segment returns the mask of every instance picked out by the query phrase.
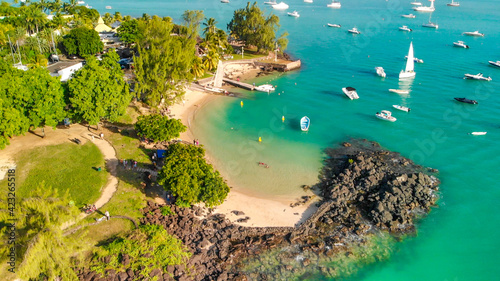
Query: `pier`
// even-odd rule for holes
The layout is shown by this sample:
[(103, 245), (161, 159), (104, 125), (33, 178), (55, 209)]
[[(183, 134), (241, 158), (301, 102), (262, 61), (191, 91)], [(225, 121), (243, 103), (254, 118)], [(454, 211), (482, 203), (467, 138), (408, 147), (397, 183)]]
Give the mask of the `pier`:
[(222, 80), (227, 83), (232, 85), (238, 87), (248, 90), (253, 91), (255, 88), (256, 87), (250, 84), (233, 80), (227, 78), (223, 78)]

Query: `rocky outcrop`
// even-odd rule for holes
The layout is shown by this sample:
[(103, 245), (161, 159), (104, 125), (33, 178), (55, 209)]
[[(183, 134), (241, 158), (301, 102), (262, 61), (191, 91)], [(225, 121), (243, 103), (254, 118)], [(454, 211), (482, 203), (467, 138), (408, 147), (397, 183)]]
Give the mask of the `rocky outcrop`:
[[(142, 224), (155, 224), (163, 226), (169, 233), (181, 239), (193, 255), (185, 266), (170, 266), (165, 269), (157, 269), (151, 273), (159, 280), (286, 280), (312, 269), (320, 274), (332, 276), (336, 274), (335, 269), (322, 266), (320, 262), (343, 252), (349, 256), (347, 245), (364, 243), (367, 234), (375, 230), (388, 231), (393, 234), (408, 233), (414, 231), (414, 221), (416, 217), (427, 213), (437, 200), (437, 178), (426, 174), (427, 170), (417, 165), (395, 153), (383, 150), (375, 143), (364, 141), (344, 143), (341, 147), (327, 151), (328, 157), (321, 175), (322, 179), (318, 186), (324, 198), (316, 213), (298, 227), (271, 227), (267, 228), (245, 227), (233, 224), (223, 214), (212, 214), (198, 207), (186, 208), (170, 207), (175, 215), (162, 215), (160, 205), (150, 202), (143, 210)], [(101, 277), (87, 270), (81, 270), (79, 276), (81, 280), (132, 280), (139, 274), (131, 271), (113, 273), (113, 277)], [(279, 253), (271, 260), (265, 259), (263, 254), (272, 251)], [(261, 265), (248, 270), (249, 260), (257, 260)], [(243, 212), (232, 211), (243, 219), (245, 219)], [(204, 213), (209, 213), (204, 217), (200, 217)]]

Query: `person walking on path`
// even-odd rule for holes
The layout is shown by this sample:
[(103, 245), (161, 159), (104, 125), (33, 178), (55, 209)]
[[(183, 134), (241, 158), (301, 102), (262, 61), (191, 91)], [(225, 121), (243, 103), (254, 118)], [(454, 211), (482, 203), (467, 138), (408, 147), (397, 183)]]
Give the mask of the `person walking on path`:
[(103, 141), (104, 139), (104, 135), (101, 131), (100, 136), (100, 137)]

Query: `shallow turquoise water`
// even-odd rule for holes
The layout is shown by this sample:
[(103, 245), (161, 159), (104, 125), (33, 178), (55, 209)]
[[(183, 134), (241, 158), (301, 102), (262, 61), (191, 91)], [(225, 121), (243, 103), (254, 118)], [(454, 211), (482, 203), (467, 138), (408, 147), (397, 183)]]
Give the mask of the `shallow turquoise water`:
[[(398, 244), (392, 259), (365, 268), (351, 280), (499, 280), (500, 268), (497, 263), (500, 257), (500, 219), (498, 215), (500, 194), (499, 173), (500, 109), (499, 102), (500, 70), (489, 66), (488, 60), (500, 60), (500, 1), (462, 1), (459, 8), (445, 6), (447, 1), (438, 0), (431, 20), (440, 26), (438, 30), (420, 27), (430, 18), (428, 13), (416, 13), (417, 19), (400, 18), (400, 14), (411, 13), (409, 1), (376, 1), (360, 0), (342, 1), (343, 8), (337, 10), (326, 8), (326, 0), (308, 4), (298, 0), (289, 0), (290, 10), (300, 11), (301, 18), (288, 17), (284, 11), (275, 11), (281, 18), (282, 29), (290, 33), (289, 53), (303, 61), (303, 69), (276, 77), (261, 78), (257, 84), (269, 81), (278, 86), (275, 94), (250, 93), (243, 99), (220, 99), (201, 109), (194, 122), (198, 136), (224, 174), (233, 184), (246, 187), (248, 193), (284, 197), (296, 194), (300, 185), (314, 183), (321, 165), (323, 149), (351, 137), (371, 139), (414, 160), (419, 164), (440, 169), (442, 199), (439, 204), (419, 226), (418, 235)], [(104, 13), (104, 6), (109, 5), (123, 13), (138, 16), (145, 12), (178, 19), (185, 9), (203, 9), (207, 17), (215, 17), (223, 29), (231, 18), (233, 10), (244, 6), (246, 1), (234, 0), (225, 6), (217, 0), (205, 1), (110, 1), (87, 1)], [(424, 60), (425, 64), (415, 64), (416, 75), (409, 95), (397, 95), (386, 90), (400, 87), (397, 76), (403, 65), (411, 40), (414, 44), (415, 56)], [(390, 109), (398, 120), (395, 124), (375, 119), (373, 114), (383, 109)], [(462, 80), (463, 73), (480, 73), (493, 78), (491, 82)], [(340, 91), (345, 86), (355, 86), (360, 96), (360, 100), (350, 101)], [(304, 115), (311, 117), (311, 127), (308, 133), (300, 133), (298, 121)], [(454, 96), (479, 100), (479, 105), (474, 106), (453, 101)], [(486, 33), (484, 38), (461, 36), (462, 32), (476, 30)], [(383, 80), (375, 75), (375, 66), (383, 66), (389, 76)], [(393, 103), (412, 107), (411, 113), (392, 110)], [(452, 41), (464, 40), (471, 49), (452, 48)], [(354, 36), (345, 32), (355, 25), (363, 34)], [(415, 30), (411, 33), (400, 32), (397, 28), (404, 24)], [(488, 135), (476, 137), (466, 134), (473, 131), (487, 131)], [(327, 28), (326, 23), (340, 23), (341, 29)], [(256, 166), (259, 161), (268, 163), (272, 168), (266, 169)], [(256, 141), (261, 135), (263, 143)]]

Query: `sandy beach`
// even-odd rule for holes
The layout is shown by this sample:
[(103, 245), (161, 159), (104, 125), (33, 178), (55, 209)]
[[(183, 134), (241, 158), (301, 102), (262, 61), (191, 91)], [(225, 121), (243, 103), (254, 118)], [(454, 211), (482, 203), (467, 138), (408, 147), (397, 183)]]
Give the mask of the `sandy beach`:
[[(230, 192), (224, 203), (216, 207), (214, 212), (224, 214), (233, 222), (246, 226), (262, 227), (277, 226), (294, 226), (306, 220), (317, 209), (316, 204), (317, 200), (311, 200), (305, 204), (291, 208), (290, 204), (296, 202), (296, 198), (290, 198), (290, 200), (274, 200), (271, 198), (262, 198), (248, 195), (237, 186), (232, 185), (228, 183), (231, 188)], [(187, 131), (181, 134), (180, 139), (190, 142), (194, 139), (195, 134), (192, 130), (191, 122), (196, 116), (198, 110), (214, 99), (223, 98), (229, 98), (221, 95), (216, 95), (190, 89), (187, 90), (183, 101), (170, 107), (170, 112), (173, 118), (178, 118), (188, 127)], [(249, 217), (248, 221), (238, 223), (236, 220)], [(244, 215), (236, 215), (232, 211), (239, 211), (244, 213)], [(304, 195), (314, 195), (313, 192), (304, 192)], [(210, 154), (207, 151), (207, 158), (210, 163)]]

